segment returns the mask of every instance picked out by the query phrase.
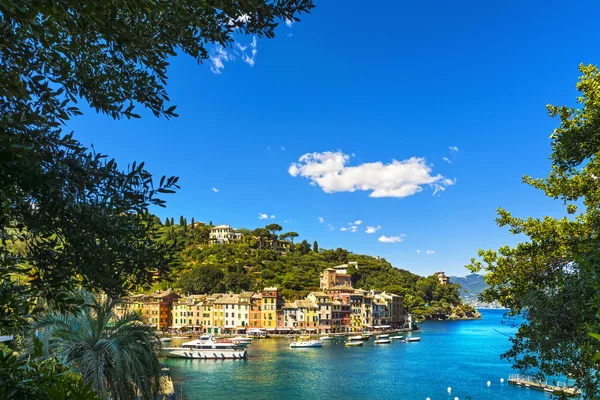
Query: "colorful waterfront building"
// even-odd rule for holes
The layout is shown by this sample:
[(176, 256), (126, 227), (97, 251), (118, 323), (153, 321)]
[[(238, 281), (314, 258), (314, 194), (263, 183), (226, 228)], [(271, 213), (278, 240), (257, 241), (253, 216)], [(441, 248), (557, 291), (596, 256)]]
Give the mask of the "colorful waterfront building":
[(404, 325), (405, 321), (405, 314), (403, 304), (403, 297), (397, 294), (382, 292), (381, 297), (386, 301), (386, 305), (388, 312), (388, 324), (396, 326), (400, 325)]
[(177, 329), (183, 329), (185, 328), (195, 330), (201, 330), (203, 323), (203, 301), (206, 297), (206, 295), (190, 295), (185, 297), (181, 297), (173, 302), (172, 317), (172, 322), (173, 320), (172, 328)]
[(298, 316), (297, 320), (299, 329), (311, 333), (317, 332), (319, 325), (320, 318), (319, 307), (314, 303), (309, 300), (298, 300), (295, 302), (298, 310)]
[(277, 315), (282, 306), (282, 301), (278, 294), (278, 289), (275, 287), (265, 287), (261, 293), (262, 297), (262, 315), (261, 327), (269, 331), (275, 331), (277, 326)]
[(332, 306), (330, 297), (326, 293), (322, 292), (311, 292), (306, 298), (317, 305), (319, 309), (319, 320), (318, 333), (327, 333), (331, 332), (332, 326)]
[(124, 296), (121, 301), (116, 304), (114, 308), (114, 312), (117, 317), (122, 317), (126, 314), (136, 311), (142, 314), (143, 321), (146, 323), (145, 315), (143, 312), (143, 307), (144, 299), (146, 295), (142, 294), (134, 295)]
[(218, 312), (215, 308), (214, 302), (225, 294), (219, 293), (215, 293), (207, 296), (203, 303), (203, 312), (202, 316), (203, 320), (203, 331), (206, 333), (219, 333), (220, 325), (217, 323), (219, 315), (220, 309)]
[(296, 302), (286, 302), (282, 308), (283, 314), (283, 321), (281, 328), (293, 330), (298, 330), (298, 308)]
[(180, 296), (174, 292), (168, 291), (159, 291), (149, 294), (144, 294), (125, 296), (115, 307), (115, 315), (122, 316), (131, 311), (137, 311), (141, 313), (144, 323), (158, 330), (167, 330), (173, 324), (172, 313), (173, 304)]
[(351, 331), (351, 324), (350, 319), (351, 307), (349, 303), (345, 303), (339, 300), (332, 300), (332, 332), (347, 332)]
[(260, 328), (262, 325), (262, 297), (261, 293), (255, 293), (251, 296), (250, 301), (249, 323), (248, 325), (252, 328)]
[(366, 329), (362, 316), (362, 310), (364, 301), (365, 291), (360, 289), (357, 289), (351, 294), (349, 299), (350, 301), (351, 312), (350, 316), (351, 322), (351, 327), (352, 331), (358, 332)]

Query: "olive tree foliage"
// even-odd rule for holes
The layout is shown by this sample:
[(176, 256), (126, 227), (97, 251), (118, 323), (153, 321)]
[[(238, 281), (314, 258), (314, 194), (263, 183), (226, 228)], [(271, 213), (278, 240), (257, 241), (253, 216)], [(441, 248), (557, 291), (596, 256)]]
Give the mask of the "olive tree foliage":
[(183, 0), (179, 1), (145, 0), (34, 0), (30, 1), (6, 0), (0, 3), (0, 177), (0, 332), (10, 331), (24, 324), (41, 296), (59, 307), (68, 305), (70, 289), (81, 286), (91, 290), (101, 290), (116, 298), (132, 285), (146, 283), (153, 273), (165, 271), (169, 263), (169, 247), (154, 240), (157, 223), (148, 212), (150, 206), (165, 206), (160, 196), (177, 190), (177, 178), (163, 177), (158, 183), (140, 162), (123, 169), (113, 160), (81, 145), (71, 132), (64, 132), (65, 122), (81, 113), (77, 104), (84, 101), (93, 110), (116, 119), (141, 117), (134, 108), (142, 106), (158, 117), (175, 118), (175, 105), (170, 105), (166, 89), (168, 60), (178, 54), (190, 55), (200, 63), (209, 57), (210, 45), (233, 46), (235, 35), (249, 34), (272, 39), (279, 20), (286, 19), (297, 21), (299, 15), (313, 8), (311, 0), (250, 0), (242, 2), (230, 0)]
[(512, 216), (507, 210), (499, 209), (498, 226), (508, 227), (511, 233), (524, 236), (527, 240), (514, 247), (505, 246), (497, 250), (478, 251), (480, 258), (471, 262), (470, 269), (475, 272), (484, 270), (490, 288), (482, 294), (485, 301), (497, 301), (510, 309), (509, 314), (524, 318), (512, 342), (512, 348), (503, 356), (509, 359), (520, 369), (543, 375), (574, 378), (577, 386), (584, 390), (586, 398), (598, 398), (600, 391), (599, 338), (594, 332), (600, 332), (600, 240), (600, 75), (596, 66), (580, 65), (582, 75), (576, 87), (582, 94), (577, 98), (578, 108), (547, 106), (550, 114), (561, 122), (551, 135), (552, 153), (552, 168), (546, 179), (534, 179), (525, 175), (524, 182), (542, 191), (551, 198), (562, 201), (565, 207), (565, 217), (557, 219), (551, 217), (522, 219)]

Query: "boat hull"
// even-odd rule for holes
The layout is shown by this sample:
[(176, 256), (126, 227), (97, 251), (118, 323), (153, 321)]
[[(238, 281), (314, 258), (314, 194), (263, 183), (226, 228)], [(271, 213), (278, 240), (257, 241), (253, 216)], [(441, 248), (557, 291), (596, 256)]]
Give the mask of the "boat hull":
[(359, 341), (354, 341), (352, 342), (346, 342), (345, 345), (347, 347), (355, 347), (362, 346), (363, 344), (363, 342)]
[(293, 342), (290, 344), (290, 348), (317, 348), (322, 347), (322, 342), (318, 341), (313, 341), (309, 342)]
[(167, 350), (166, 356), (172, 358), (202, 359), (244, 359), (248, 356), (246, 350), (233, 351), (215, 350), (214, 351), (208, 350), (192, 350), (176, 349), (174, 350)]

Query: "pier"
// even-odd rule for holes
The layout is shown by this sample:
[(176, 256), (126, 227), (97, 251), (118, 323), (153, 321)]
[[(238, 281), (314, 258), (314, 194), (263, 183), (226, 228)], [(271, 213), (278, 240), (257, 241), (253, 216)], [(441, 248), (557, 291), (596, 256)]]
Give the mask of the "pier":
[(542, 381), (528, 376), (516, 374), (509, 375), (508, 383), (518, 386), (526, 387), (551, 393), (558, 395), (564, 394), (570, 397), (578, 396), (581, 395), (581, 391), (573, 387), (568, 386), (566, 383), (558, 382), (554, 385), (547, 384), (547, 381)]

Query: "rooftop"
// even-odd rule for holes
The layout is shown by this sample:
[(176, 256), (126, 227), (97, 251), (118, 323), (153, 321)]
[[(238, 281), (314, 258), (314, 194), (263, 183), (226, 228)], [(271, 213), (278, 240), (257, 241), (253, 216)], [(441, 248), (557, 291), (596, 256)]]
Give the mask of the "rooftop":
[(231, 229), (230, 226), (231, 225), (217, 225), (219, 226), (215, 226), (210, 230), (225, 229)]

